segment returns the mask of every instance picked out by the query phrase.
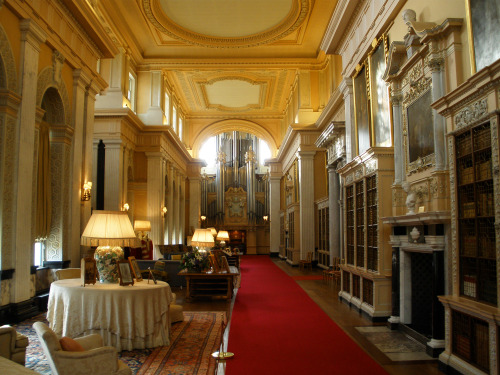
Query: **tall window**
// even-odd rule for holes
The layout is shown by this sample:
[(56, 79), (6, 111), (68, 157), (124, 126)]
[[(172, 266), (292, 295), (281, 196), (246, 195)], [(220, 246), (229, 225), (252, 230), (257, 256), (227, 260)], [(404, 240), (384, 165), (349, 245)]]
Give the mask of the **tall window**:
[(216, 168), (216, 159), (217, 155), (216, 142), (216, 137), (214, 136), (206, 140), (200, 149), (198, 157), (202, 159), (206, 162), (207, 166), (202, 168), (202, 173), (215, 174)]
[(178, 129), (177, 128), (177, 111), (175, 106), (173, 107), (172, 120), (173, 131), (177, 133)]
[(165, 123), (166, 125), (170, 125), (170, 98), (167, 92), (165, 92), (165, 106), (164, 110), (165, 114)]
[(45, 241), (36, 241), (34, 245), (34, 266), (39, 267), (43, 266), (43, 262), (45, 259)]
[(265, 158), (266, 159), (272, 158), (270, 149), (267, 143), (261, 139), (259, 139), (259, 163), (260, 165), (264, 165)]
[(182, 141), (183, 135), (183, 118), (181, 117), (179, 117), (178, 124), (178, 134), (181, 141)]
[(135, 113), (135, 108), (136, 88), (136, 80), (134, 76), (129, 71), (128, 90), (127, 94), (127, 98), (130, 102), (131, 108)]

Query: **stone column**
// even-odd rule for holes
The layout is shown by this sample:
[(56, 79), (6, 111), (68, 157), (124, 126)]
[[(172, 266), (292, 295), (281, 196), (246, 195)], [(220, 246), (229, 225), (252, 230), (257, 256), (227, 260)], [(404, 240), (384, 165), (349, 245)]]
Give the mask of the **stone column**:
[[(84, 140), (82, 148), (83, 150), (83, 165), (82, 178), (83, 182), (93, 182), (93, 188), (91, 191), (91, 200), (86, 202), (82, 202), (82, 205), (80, 219), (80, 232), (82, 234), (91, 215), (91, 208), (96, 206), (92, 206), (92, 202), (95, 202), (95, 189), (97, 181), (97, 144), (94, 144), (93, 136), (94, 124), (94, 113), (96, 96), (101, 89), (91, 82), (87, 87), (85, 102), (86, 111), (85, 114), (84, 129), (83, 136)], [(95, 166), (95, 173), (91, 166)]]
[(345, 110), (345, 137), (346, 159), (346, 163), (350, 162), (355, 155), (356, 151), (356, 131), (355, 122), (354, 103), (353, 88), (352, 79), (349, 77), (342, 80), (339, 86), (339, 90), (343, 93)]
[[(435, 109), (432, 108), (434, 125), (434, 135), (433, 133), (434, 141), (435, 163), (435, 171), (447, 169), (446, 139), (446, 121), (444, 117), (439, 114)], [(440, 58), (432, 58), (429, 62), (429, 66), (431, 70), (432, 78), (432, 102), (434, 102), (441, 98), (445, 93), (444, 63), (444, 59)]]
[(247, 180), (247, 210), (248, 222), (251, 226), (256, 223), (255, 186), (255, 169), (256, 155), (251, 146), (249, 150), (245, 155), (246, 170)]
[(394, 154), (400, 156), (394, 158), (395, 168), (395, 178), (394, 185), (400, 185), (405, 179), (405, 152), (403, 142), (401, 102), (402, 99), (400, 89), (393, 82), (391, 89), (391, 98), (393, 118), (394, 130)]
[(201, 185), (201, 178), (198, 176), (190, 176), (189, 179), (189, 228), (187, 228), (187, 234), (192, 235), (195, 229), (200, 227), (201, 205), (200, 201), (202, 192)]
[(178, 243), (184, 244), (185, 234), (186, 230), (185, 225), (186, 205), (185, 192), (186, 178), (187, 177), (182, 174), (180, 176), (180, 195), (181, 193), (180, 202), (180, 235), (179, 233), (180, 242)]
[(217, 157), (216, 180), (216, 206), (217, 204), (216, 213), (216, 222), (219, 226), (224, 224), (224, 199), (225, 179), (225, 175), (224, 171), (226, 154), (222, 151), (219, 151)]
[(276, 162), (277, 163), (270, 163), (269, 193), (270, 207), (269, 213), (270, 215), (270, 253), (275, 255), (279, 254), (280, 244), (280, 191), (281, 169), (281, 164)]
[(87, 90), (90, 80), (80, 69), (73, 72), (73, 98), (72, 111), (73, 117), (72, 119), (74, 132), (73, 141), (73, 158), (71, 167), (72, 175), (72, 188), (70, 196), (71, 212), (71, 223), (69, 241), (71, 245), (67, 248), (63, 248), (63, 260), (70, 259), (72, 267), (79, 267), (81, 258), (80, 247), (80, 238), (82, 231), (82, 224), (80, 220), (86, 203), (81, 201), (81, 196), (84, 182), (85, 158), (86, 131), (87, 109), (86, 102), (88, 97)]
[(305, 259), (307, 252), (314, 251), (315, 237), (315, 230), (314, 225), (315, 221), (314, 214), (314, 159), (315, 151), (298, 151), (299, 182), (300, 200), (300, 259)]
[(163, 171), (162, 167), (163, 159), (161, 153), (153, 152), (146, 152), (147, 162), (147, 216), (151, 224), (151, 228), (150, 239), (152, 240), (154, 247), (154, 253), (153, 258), (158, 260), (157, 253), (157, 245), (161, 245), (164, 243), (163, 238), (163, 218), (161, 214), (161, 211), (163, 199), (162, 195), (164, 182), (163, 177)]
[(14, 289), (13, 293), (14, 299), (9, 302), (20, 302), (30, 298), (30, 269), (33, 250), (33, 241), (30, 235), (26, 235), (31, 227), (32, 217), (31, 218), (32, 206), (33, 178), (34, 162), (33, 153), (35, 142), (36, 101), (38, 66), (40, 46), (46, 39), (46, 33), (30, 19), (20, 21), (21, 37), (20, 60), (20, 92), (22, 99), (19, 109), (15, 153), (17, 157), (14, 166), (14, 186), (17, 186), (17, 191), (14, 191), (14, 204), (12, 225), (15, 233), (13, 246), (16, 250), (15, 259)]
[(389, 328), (393, 330), (397, 329), (400, 321), (400, 262), (399, 256), (400, 252), (398, 247), (392, 247), (392, 268), (391, 291), (391, 301), (392, 305), (391, 316), (388, 320), (388, 324)]
[(179, 218), (179, 173), (177, 169), (174, 169), (173, 178), (174, 187), (173, 204), (173, 210), (172, 214), (173, 218), (172, 229), (172, 244), (178, 244)]
[(332, 165), (328, 165), (329, 191), (329, 246), (330, 250), (329, 253), (330, 261), (329, 266), (333, 266), (333, 257), (337, 257), (340, 258), (340, 250), (341, 246), (340, 239), (340, 227), (341, 215), (339, 203), (340, 195), (340, 186), (339, 177), (336, 171), (336, 167)]
[(104, 209), (114, 211), (121, 210), (123, 193), (122, 190), (122, 176), (124, 165), (123, 160), (122, 143), (121, 139), (105, 140), (105, 175), (104, 198)]
[(433, 269), (432, 292), (433, 296), (432, 305), (432, 339), (427, 344), (426, 352), (433, 357), (437, 357), (438, 354), (443, 351), (445, 344), (445, 336), (444, 329), (445, 325), (444, 316), (444, 307), (437, 297), (445, 294), (444, 287), (444, 251), (434, 251), (432, 255), (433, 257)]
[(411, 252), (400, 251), (399, 254), (400, 267), (399, 269), (400, 285), (399, 283), (400, 295), (399, 302), (400, 306), (399, 310), (400, 316), (400, 322), (404, 324), (411, 324), (412, 320), (411, 311), (412, 300), (411, 279)]
[(174, 168), (173, 163), (169, 162), (167, 164), (167, 178), (168, 182), (167, 205), (167, 244), (173, 244), (173, 238), (174, 238), (173, 234), (174, 214), (173, 196), (174, 180), (175, 182), (174, 175)]
[(174, 197), (174, 243), (179, 245), (180, 230), (181, 226), (180, 217), (180, 201), (181, 197), (180, 184), (181, 175), (179, 170), (176, 170), (175, 175), (175, 188), (176, 194)]

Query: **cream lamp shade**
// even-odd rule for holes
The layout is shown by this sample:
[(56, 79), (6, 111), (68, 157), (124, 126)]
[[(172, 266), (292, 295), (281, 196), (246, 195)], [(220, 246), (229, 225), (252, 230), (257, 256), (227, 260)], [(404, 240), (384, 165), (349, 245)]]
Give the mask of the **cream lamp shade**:
[(226, 245), (226, 241), (229, 240), (229, 236), (227, 231), (223, 230), (222, 230), (218, 232), (216, 239), (220, 241), (220, 246), (223, 247)]
[(123, 246), (121, 247), (135, 246), (137, 238), (129, 218), (127, 212), (123, 211), (108, 211), (94, 210), (89, 220), (81, 237), (81, 244), (85, 246)]
[(134, 230), (137, 232), (147, 232), (151, 231), (151, 225), (150, 221), (144, 220), (135, 220), (134, 223)]
[(228, 231), (222, 230), (218, 232), (217, 237), (216, 239), (221, 241), (225, 241), (229, 240), (229, 238)]
[(196, 229), (191, 240), (191, 244), (192, 246), (203, 247), (210, 247), (214, 246), (214, 238), (210, 229)]
[(101, 283), (117, 283), (119, 279), (118, 262), (124, 258), (124, 252), (122, 246), (132, 247), (136, 245), (138, 240), (126, 211), (104, 211), (96, 210), (92, 214), (81, 237), (81, 244), (87, 246), (97, 246), (94, 256), (99, 274), (99, 279)]
[(208, 228), (211, 232), (212, 236), (215, 238), (217, 234), (217, 230), (215, 228), (211, 227), (212, 228)]

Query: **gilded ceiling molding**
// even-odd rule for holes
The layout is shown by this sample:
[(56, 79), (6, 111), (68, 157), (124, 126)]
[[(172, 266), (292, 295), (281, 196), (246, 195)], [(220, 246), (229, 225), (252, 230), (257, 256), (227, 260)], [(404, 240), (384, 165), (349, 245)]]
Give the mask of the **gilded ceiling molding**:
[[(220, 76), (212, 79), (201, 81), (196, 81), (200, 88), (206, 109), (213, 109), (221, 111), (229, 111), (238, 112), (247, 111), (253, 109), (263, 109), (265, 105), (268, 94), (269, 80), (256, 80), (246, 77), (233, 75), (231, 76)], [(259, 103), (255, 104), (251, 104), (241, 107), (230, 107), (219, 104), (214, 104), (210, 103), (207, 92), (207, 86), (213, 85), (214, 83), (224, 81), (231, 81), (236, 80), (246, 82), (252, 85), (256, 85), (260, 87)]]
[(215, 48), (233, 48), (252, 47), (265, 44), (268, 44), (281, 39), (292, 33), (301, 26), (308, 16), (311, 9), (310, 0), (294, 0), (292, 4), (292, 8), (287, 16), (281, 23), (270, 29), (260, 33), (242, 37), (219, 37), (200, 34), (189, 30), (180, 26), (171, 20), (164, 12), (159, 0), (142, 0), (141, 4), (144, 14), (149, 21), (160, 31), (175, 39), (183, 41), (191, 44)]
[(275, 140), (268, 130), (256, 123), (251, 121), (238, 119), (230, 119), (224, 120), (209, 125), (196, 136), (192, 146), (193, 153), (195, 158), (198, 157), (198, 153), (200, 148), (207, 139), (220, 133), (236, 131), (245, 132), (256, 136), (260, 139), (266, 141), (271, 151), (271, 155), (276, 155), (277, 147)]

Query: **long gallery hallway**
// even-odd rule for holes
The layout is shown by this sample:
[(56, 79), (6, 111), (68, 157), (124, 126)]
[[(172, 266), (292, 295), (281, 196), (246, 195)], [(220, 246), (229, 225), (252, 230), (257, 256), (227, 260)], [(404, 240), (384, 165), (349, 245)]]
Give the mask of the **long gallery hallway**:
[[(385, 323), (374, 324), (340, 301), (337, 296), (337, 286), (328, 284), (322, 280), (321, 269), (305, 270), (290, 266), (280, 259), (266, 256), (244, 256), (241, 263), (242, 285), (231, 303), (223, 301), (196, 300), (184, 303), (184, 311), (197, 310), (225, 311), (228, 315), (232, 313), (229, 330), (228, 350), (236, 352), (234, 358), (219, 366), (218, 375), (271, 374), (383, 374), (427, 375), (442, 374), (438, 369), (437, 359), (413, 360), (414, 353), (396, 353), (386, 355), (359, 332), (364, 329), (384, 329)], [(178, 294), (181, 299), (185, 291), (179, 290)]]

